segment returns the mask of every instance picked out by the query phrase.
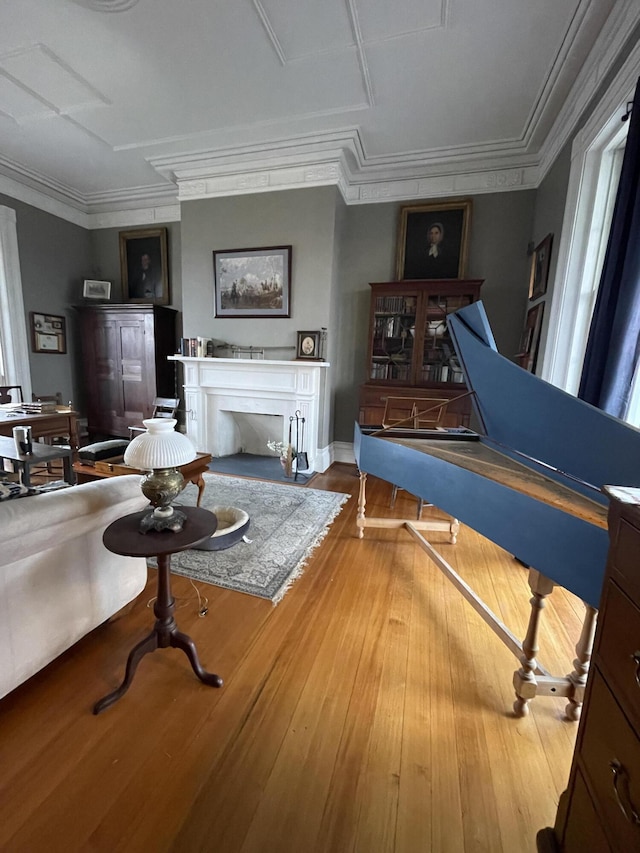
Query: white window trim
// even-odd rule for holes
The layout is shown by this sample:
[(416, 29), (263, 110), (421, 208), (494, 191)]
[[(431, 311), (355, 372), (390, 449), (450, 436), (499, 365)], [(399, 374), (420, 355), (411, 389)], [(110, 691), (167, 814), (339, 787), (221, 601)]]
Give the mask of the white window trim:
[[(607, 215), (608, 186), (612, 171), (615, 152), (624, 139), (627, 129), (621, 121), (627, 103), (632, 99), (640, 71), (640, 44), (632, 52), (610, 87), (573, 143), (570, 174), (555, 278), (550, 307), (549, 324), (540, 373), (541, 377), (574, 395), (578, 390), (590, 315), (590, 310), (583, 296), (596, 288), (603, 257), (602, 225)], [(605, 168), (609, 159), (611, 168)]]
[(28, 344), (19, 259), (15, 210), (0, 205), (0, 323), (6, 384), (21, 385), (24, 399), (30, 401), (32, 392)]

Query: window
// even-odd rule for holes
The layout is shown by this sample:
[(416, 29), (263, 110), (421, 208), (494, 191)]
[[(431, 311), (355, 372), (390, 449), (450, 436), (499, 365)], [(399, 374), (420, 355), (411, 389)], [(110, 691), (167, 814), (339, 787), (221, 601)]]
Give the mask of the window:
[(603, 265), (624, 152), (628, 123), (620, 121), (625, 106), (618, 103), (597, 132), (579, 134), (574, 143), (572, 161), (556, 278), (552, 300), (550, 322), (541, 375), (547, 380), (573, 394), (578, 392), (589, 330)]
[(31, 383), (29, 363), (29, 355), (18, 251), (15, 210), (0, 205), (0, 373), (4, 384), (18, 384), (22, 386), (24, 399), (31, 399)]

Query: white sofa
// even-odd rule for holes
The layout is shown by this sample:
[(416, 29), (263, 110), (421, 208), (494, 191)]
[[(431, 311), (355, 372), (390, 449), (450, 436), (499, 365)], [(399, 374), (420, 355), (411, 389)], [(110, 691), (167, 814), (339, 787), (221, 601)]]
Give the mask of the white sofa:
[(140, 491), (140, 475), (128, 475), (97, 481), (57, 491), (0, 502), (0, 697), (5, 695), (53, 660), (64, 651), (135, 598), (144, 588), (147, 578), (146, 560), (112, 554), (102, 544), (102, 535), (106, 527), (117, 518), (144, 508), (148, 503)]

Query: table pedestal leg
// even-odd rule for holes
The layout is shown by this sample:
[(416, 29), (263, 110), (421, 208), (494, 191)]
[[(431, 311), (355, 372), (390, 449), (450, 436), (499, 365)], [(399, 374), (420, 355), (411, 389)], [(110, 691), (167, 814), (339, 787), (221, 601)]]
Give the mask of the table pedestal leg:
[(128, 656), (124, 678), (122, 684), (117, 689), (101, 699), (94, 705), (93, 712), (96, 715), (109, 707), (125, 694), (131, 683), (137, 667), (141, 659), (146, 653), (154, 651), (158, 646), (158, 637), (154, 629), (151, 634), (146, 637), (133, 648)]
[(170, 582), (170, 555), (158, 556), (158, 565), (157, 596), (154, 608), (156, 619), (153, 631), (132, 649), (128, 658), (124, 678), (120, 687), (97, 702), (92, 711), (97, 715), (120, 699), (128, 689), (133, 679), (137, 666), (144, 655), (157, 649), (171, 647), (180, 649), (185, 652), (196, 676), (204, 683), (210, 686), (219, 687), (223, 686), (223, 680), (217, 675), (205, 671), (200, 664), (194, 641), (187, 635), (178, 630), (174, 619), (175, 601), (171, 593)]

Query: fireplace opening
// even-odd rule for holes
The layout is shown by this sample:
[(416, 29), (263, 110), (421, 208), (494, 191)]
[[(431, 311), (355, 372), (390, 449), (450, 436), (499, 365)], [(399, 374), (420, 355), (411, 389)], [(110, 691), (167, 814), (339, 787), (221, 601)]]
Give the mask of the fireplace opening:
[(217, 456), (226, 456), (241, 453), (259, 456), (273, 456), (267, 445), (268, 441), (282, 441), (284, 432), (284, 418), (280, 415), (224, 411), (220, 411), (220, 417), (218, 421)]

